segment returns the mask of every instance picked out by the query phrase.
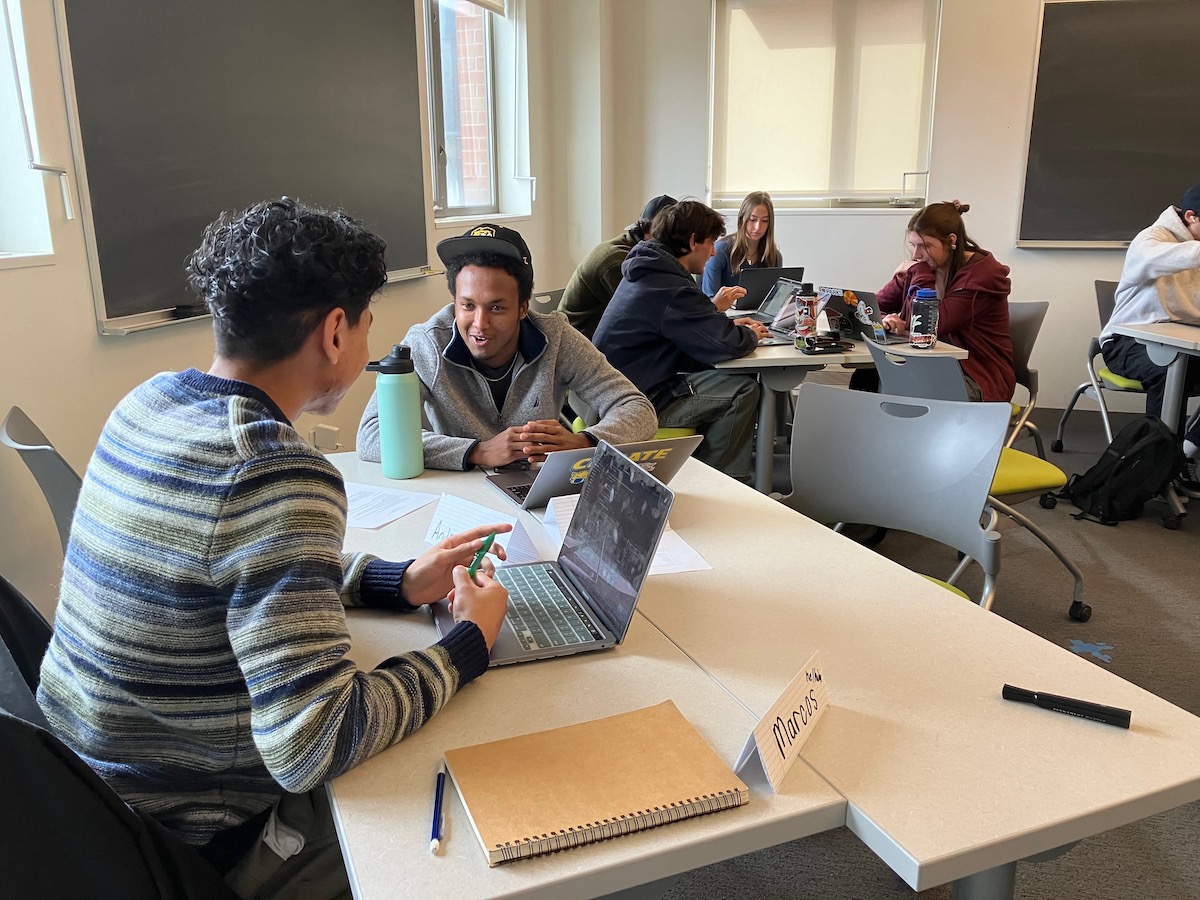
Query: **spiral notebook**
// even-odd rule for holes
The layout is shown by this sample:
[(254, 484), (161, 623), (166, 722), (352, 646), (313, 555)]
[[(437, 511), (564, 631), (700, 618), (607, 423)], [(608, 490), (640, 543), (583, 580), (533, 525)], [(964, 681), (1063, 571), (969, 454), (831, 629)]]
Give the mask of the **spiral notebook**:
[(747, 787), (709, 746), (670, 700), (658, 705), (583, 723), (445, 752), (446, 764), (490, 866), (533, 857), (742, 805), (750, 800)]

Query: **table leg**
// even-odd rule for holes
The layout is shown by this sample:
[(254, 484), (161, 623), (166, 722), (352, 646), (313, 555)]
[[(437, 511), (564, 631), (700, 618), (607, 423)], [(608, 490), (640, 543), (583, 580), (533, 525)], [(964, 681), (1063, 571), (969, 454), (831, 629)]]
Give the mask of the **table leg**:
[(761, 379), (761, 395), (756, 437), (755, 488), (766, 495), (773, 490), (773, 473), (776, 418), (776, 393), (766, 385), (766, 379)]
[(1012, 900), (1014, 894), (1016, 863), (1012, 862), (955, 880), (952, 887), (952, 900)]

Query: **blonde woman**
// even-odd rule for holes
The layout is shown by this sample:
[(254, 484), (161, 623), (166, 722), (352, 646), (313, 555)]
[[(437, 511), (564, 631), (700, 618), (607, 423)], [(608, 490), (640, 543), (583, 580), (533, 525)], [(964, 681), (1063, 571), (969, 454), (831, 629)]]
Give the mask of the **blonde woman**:
[(736, 233), (715, 243), (714, 256), (706, 264), (702, 285), (704, 293), (715, 300), (721, 288), (737, 286), (739, 274), (744, 268), (775, 267), (783, 266), (783, 257), (775, 242), (774, 233), (774, 211), (770, 194), (756, 190), (745, 197), (739, 209)]

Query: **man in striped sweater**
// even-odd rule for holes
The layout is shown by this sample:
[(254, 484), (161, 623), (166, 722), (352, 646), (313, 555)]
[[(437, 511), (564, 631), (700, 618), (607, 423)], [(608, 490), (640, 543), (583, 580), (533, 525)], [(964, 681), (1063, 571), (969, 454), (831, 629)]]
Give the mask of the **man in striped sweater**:
[[(486, 567), (471, 580), (465, 567), (487, 532), (509, 530), (500, 524), (457, 535), (406, 564), (342, 552), (347, 499), (338, 471), (300, 437), (291, 424), (302, 412), (331, 413), (368, 361), (369, 301), (385, 281), (384, 242), (350, 218), (284, 199), (259, 204), (210, 226), (188, 266), (189, 283), (213, 314), (216, 355), (210, 370), (159, 374), (124, 398), (106, 423), (84, 479), (66, 557), (54, 635), (43, 664), (38, 700), (53, 729), (126, 800), (202, 851), (243, 896), (295, 895), (298, 881), (329, 885), (329, 896), (349, 891), (322, 784), (397, 742), (429, 720), (460, 687), (484, 673), (508, 598)], [(386, 607), (405, 613), (449, 594), (458, 625), (428, 649), (400, 654), (365, 672), (345, 657), (350, 645), (343, 605)]]

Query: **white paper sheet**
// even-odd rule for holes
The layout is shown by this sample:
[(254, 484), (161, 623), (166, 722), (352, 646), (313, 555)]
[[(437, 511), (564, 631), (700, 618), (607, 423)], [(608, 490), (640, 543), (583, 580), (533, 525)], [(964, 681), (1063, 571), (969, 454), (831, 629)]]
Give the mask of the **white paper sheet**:
[(436, 495), (350, 482), (345, 482), (348, 501), (347, 526), (352, 527), (377, 529), (410, 513), (436, 500)]
[[(659, 543), (649, 574), (654, 575), (708, 570), (712, 568), (701, 555), (677, 534), (668, 523)], [(543, 524), (551, 538), (560, 546), (568, 525), (576, 510), (580, 495), (552, 497), (543, 516)]]
[(505, 523), (513, 526), (513, 531), (499, 536), (499, 541), (505, 549), (507, 557), (506, 562), (492, 557), (496, 565), (528, 563), (538, 561), (540, 557), (527, 531), (517, 517), (501, 513), (489, 507), (447, 494), (442, 494), (425, 538), (426, 543), (435, 544), (450, 536), (478, 526)]

